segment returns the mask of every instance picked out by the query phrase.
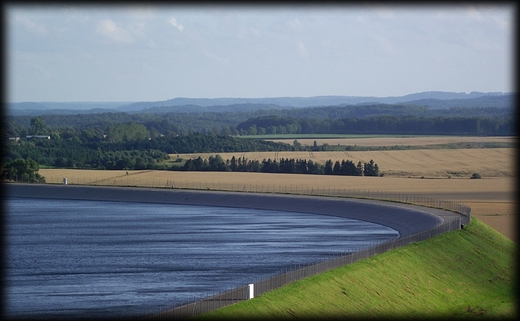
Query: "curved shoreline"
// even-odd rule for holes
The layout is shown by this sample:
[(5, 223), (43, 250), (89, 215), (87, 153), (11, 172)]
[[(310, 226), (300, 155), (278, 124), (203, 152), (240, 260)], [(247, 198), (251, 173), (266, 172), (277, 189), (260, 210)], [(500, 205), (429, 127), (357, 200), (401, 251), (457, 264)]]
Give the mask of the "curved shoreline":
[(383, 225), (398, 231), (401, 238), (433, 227), (445, 221), (459, 219), (463, 216), (453, 212), (407, 204), (372, 200), (279, 194), (190, 190), (155, 188), (119, 187), (72, 185), (50, 185), (9, 183), (4, 185), (6, 191), (5, 196), (10, 197), (65, 199), (134, 202), (210, 206), (245, 208), (283, 211), (336, 216), (365, 221)]

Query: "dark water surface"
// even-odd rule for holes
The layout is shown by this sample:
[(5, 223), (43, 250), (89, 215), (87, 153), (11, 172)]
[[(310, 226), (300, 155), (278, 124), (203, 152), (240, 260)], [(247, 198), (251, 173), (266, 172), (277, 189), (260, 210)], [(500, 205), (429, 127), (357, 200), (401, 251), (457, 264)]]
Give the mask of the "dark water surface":
[(330, 216), (248, 209), (120, 202), (11, 198), (6, 200), (7, 210), (4, 227), (6, 274), (4, 281), (4, 317), (58, 318), (133, 317), (151, 312), (152, 308), (164, 307), (260, 280), (298, 265), (318, 262), (340, 253), (355, 251), (372, 243), (399, 237), (396, 231), (380, 225)]

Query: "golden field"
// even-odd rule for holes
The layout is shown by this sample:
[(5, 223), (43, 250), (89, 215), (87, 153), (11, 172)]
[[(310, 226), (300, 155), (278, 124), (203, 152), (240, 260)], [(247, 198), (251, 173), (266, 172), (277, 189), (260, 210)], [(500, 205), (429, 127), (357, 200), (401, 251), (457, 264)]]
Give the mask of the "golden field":
[[(516, 167), (514, 163), (515, 149), (511, 148), (474, 148), (470, 149), (429, 149), (407, 150), (359, 151), (350, 151), (282, 152), (218, 153), (224, 160), (234, 158), (244, 157), (249, 160), (261, 160), (265, 159), (278, 160), (282, 158), (306, 159), (323, 164), (329, 159), (333, 161), (350, 160), (356, 164), (360, 161), (365, 162), (372, 160), (379, 166), (380, 171), (384, 176), (401, 177), (444, 177), (470, 177), (475, 171), (483, 177), (495, 177), (516, 176)], [(193, 159), (200, 156), (204, 159), (217, 153), (199, 153), (201, 154), (173, 154), (169, 156), (173, 161), (178, 157), (185, 159)]]

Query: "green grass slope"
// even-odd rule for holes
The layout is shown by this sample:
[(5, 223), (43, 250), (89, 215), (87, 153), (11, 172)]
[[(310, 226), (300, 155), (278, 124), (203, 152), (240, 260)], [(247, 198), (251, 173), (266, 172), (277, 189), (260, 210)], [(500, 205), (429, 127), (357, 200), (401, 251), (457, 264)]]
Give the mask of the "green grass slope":
[(411, 244), (328, 272), (301, 280), (267, 293), (252, 300), (245, 301), (196, 317), (201, 320), (256, 319), (388, 318), (465, 318), (469, 317), (490, 318), (513, 318), (517, 317), (516, 304), (516, 265), (515, 258), (516, 244), (473, 217), (471, 222), (464, 230), (449, 232), (429, 240)]

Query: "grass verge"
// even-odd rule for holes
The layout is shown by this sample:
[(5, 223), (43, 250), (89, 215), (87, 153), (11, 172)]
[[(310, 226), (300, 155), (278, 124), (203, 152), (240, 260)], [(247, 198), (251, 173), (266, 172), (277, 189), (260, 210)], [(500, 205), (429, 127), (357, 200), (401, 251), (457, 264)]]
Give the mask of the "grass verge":
[(462, 318), (475, 317), (516, 319), (516, 287), (514, 253), (517, 247), (511, 241), (474, 217), (471, 222), (464, 230), (449, 232), (429, 240), (411, 244), (325, 273), (298, 281), (253, 299), (220, 309), (194, 318), (198, 320), (259, 319), (370, 318)]

